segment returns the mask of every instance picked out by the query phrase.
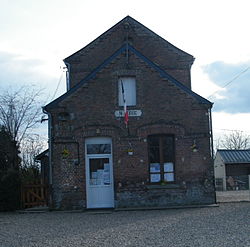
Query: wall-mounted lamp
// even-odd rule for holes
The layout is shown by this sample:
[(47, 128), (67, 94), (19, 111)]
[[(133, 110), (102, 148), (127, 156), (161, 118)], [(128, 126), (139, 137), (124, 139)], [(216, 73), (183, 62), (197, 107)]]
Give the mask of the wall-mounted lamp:
[(197, 152), (198, 150), (198, 148), (196, 144), (196, 140), (194, 140), (192, 145), (191, 148), (193, 152)]

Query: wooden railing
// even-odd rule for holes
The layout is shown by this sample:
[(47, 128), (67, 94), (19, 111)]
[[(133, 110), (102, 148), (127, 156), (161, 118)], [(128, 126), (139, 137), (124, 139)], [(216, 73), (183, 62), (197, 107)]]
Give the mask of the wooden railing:
[(35, 184), (33, 185), (23, 185), (21, 191), (21, 195), (22, 207), (24, 208), (28, 208), (40, 206), (48, 206), (48, 186), (43, 184)]

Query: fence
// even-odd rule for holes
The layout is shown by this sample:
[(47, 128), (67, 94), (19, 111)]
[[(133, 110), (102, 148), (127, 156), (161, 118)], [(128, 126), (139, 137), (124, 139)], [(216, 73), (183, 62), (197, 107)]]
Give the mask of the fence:
[(227, 176), (226, 179), (226, 183), (227, 191), (234, 190), (249, 190), (249, 175), (243, 175), (239, 176)]
[(33, 185), (23, 185), (21, 189), (21, 199), (22, 207), (24, 208), (28, 208), (40, 206), (48, 206), (48, 186), (43, 184), (35, 184)]

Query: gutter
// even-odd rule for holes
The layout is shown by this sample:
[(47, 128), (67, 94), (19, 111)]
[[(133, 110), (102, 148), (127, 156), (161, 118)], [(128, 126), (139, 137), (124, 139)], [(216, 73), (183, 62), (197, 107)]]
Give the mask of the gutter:
[[(53, 183), (52, 170), (52, 118), (51, 113), (47, 112), (45, 108), (46, 107), (42, 107), (43, 113), (47, 114), (48, 116), (48, 140), (49, 146), (48, 150), (49, 158), (49, 184), (51, 190), (51, 188)], [(52, 202), (51, 197), (51, 192), (50, 195), (50, 203)]]

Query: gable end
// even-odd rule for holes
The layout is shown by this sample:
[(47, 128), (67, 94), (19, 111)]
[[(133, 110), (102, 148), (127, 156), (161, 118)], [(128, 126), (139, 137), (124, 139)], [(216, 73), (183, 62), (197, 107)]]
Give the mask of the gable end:
[(197, 94), (187, 87), (170, 75), (159, 66), (146, 57), (136, 49), (132, 46), (128, 44), (125, 44), (113, 54), (109, 57), (101, 64), (87, 76), (83, 79), (76, 85), (64, 94), (47, 105), (43, 109), (47, 111), (50, 108), (54, 107), (60, 102), (68, 96), (75, 92), (78, 88), (82, 87), (85, 83), (94, 78), (95, 78), (96, 74), (99, 72), (106, 66), (110, 63), (118, 56), (127, 50), (127, 49), (132, 52), (145, 62), (151, 67), (159, 73), (161, 77), (168, 79), (170, 81), (176, 86), (189, 95), (196, 99), (199, 103), (203, 104), (207, 104), (210, 108), (212, 107), (212, 103), (206, 99)]

